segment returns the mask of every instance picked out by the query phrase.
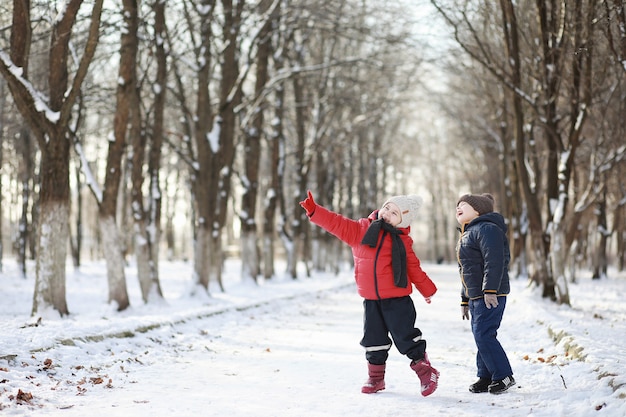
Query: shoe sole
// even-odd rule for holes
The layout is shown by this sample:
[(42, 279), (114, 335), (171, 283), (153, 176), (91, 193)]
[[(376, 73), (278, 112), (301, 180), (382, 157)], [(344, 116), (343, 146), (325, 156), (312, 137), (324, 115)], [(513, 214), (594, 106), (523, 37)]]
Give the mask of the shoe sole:
[(512, 386), (509, 386), (501, 390), (497, 391), (489, 391), (490, 394), (495, 395), (499, 395), (504, 393), (508, 391), (511, 387)]
[(374, 390), (362, 390), (360, 391), (364, 394), (374, 394), (378, 392), (382, 391), (386, 388), (380, 388), (382, 389)]
[(365, 394), (373, 394), (380, 391), (384, 390), (386, 388), (384, 384), (380, 387), (377, 389), (376, 389), (373, 387), (362, 387), (361, 392)]

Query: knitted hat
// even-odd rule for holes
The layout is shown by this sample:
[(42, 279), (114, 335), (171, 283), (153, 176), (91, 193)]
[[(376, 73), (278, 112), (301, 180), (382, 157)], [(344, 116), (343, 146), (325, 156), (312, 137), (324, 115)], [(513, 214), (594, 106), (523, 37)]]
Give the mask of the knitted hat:
[(399, 208), (401, 213), (402, 219), (400, 223), (395, 227), (400, 228), (405, 228), (409, 226), (411, 222), (417, 218), (417, 213), (423, 202), (422, 198), (416, 195), (397, 195), (389, 198), (383, 205), (383, 207), (388, 203), (392, 203), (396, 204)]
[(494, 211), (494, 198), (491, 194), (487, 193), (479, 194), (466, 194), (460, 197), (457, 203), (457, 207), (460, 202), (465, 202), (468, 204), (481, 215)]

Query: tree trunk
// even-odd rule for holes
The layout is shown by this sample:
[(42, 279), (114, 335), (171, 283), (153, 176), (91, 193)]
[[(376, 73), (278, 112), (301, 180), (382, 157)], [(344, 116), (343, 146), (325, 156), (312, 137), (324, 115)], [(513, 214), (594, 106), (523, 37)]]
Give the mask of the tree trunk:
[(157, 263), (153, 257), (154, 253), (153, 246), (159, 244), (153, 241), (155, 236), (150, 231), (148, 225), (150, 221), (144, 208), (144, 197), (142, 189), (144, 180), (143, 163), (145, 153), (146, 139), (142, 131), (138, 113), (139, 100), (134, 101), (131, 134), (133, 148), (131, 173), (132, 183), (131, 211), (134, 224), (133, 230), (134, 236), (134, 250), (137, 267), (137, 274), (144, 303), (158, 300), (163, 298), (158, 275)]
[[(194, 272), (193, 281), (197, 287), (191, 290), (195, 294), (199, 287), (203, 288), (205, 293), (209, 294), (209, 264), (210, 260), (209, 245), (210, 234), (212, 226), (211, 222), (215, 220), (212, 214), (215, 210), (217, 191), (210, 181), (212, 170), (217, 169), (213, 160), (213, 153), (218, 151), (221, 126), (221, 120), (213, 114), (211, 106), (210, 86), (212, 65), (211, 45), (213, 41), (212, 24), (215, 1), (206, 1), (201, 12), (201, 25), (199, 29), (199, 42), (196, 59), (198, 67), (197, 75), (197, 89), (195, 114), (189, 114), (188, 120), (193, 120), (193, 128), (189, 123), (186, 127), (196, 146), (196, 152), (194, 164), (190, 167), (192, 180), (191, 185), (192, 198), (194, 206)], [(180, 96), (184, 98), (183, 82), (179, 79)]]
[[(282, 122), (284, 114), (284, 82), (280, 82), (276, 89), (273, 104), (273, 115), (272, 132), (270, 138), (268, 138), (268, 157), (270, 177), (270, 184), (266, 194), (264, 208), (263, 238), (264, 242), (263, 249), (263, 275), (265, 279), (271, 279), (275, 274), (274, 256), (275, 252), (274, 241), (277, 233), (276, 226), (276, 220), (279, 204), (284, 200), (282, 191), (283, 186), (285, 159), (284, 151), (285, 141), (283, 133), (283, 126)], [(282, 68), (282, 60), (279, 58), (275, 63), (277, 69)]]
[(606, 278), (607, 274), (608, 259), (607, 256), (607, 248), (610, 235), (608, 232), (608, 228), (606, 212), (606, 187), (604, 187), (601, 196), (596, 204), (597, 229), (598, 237), (594, 252), (593, 263), (593, 271), (592, 278), (595, 279)]
[(83, 231), (82, 219), (83, 203), (82, 192), (83, 186), (81, 178), (81, 173), (80, 166), (75, 166), (75, 178), (77, 189), (76, 197), (75, 220), (75, 233), (73, 238), (72, 235), (70, 226), (70, 246), (72, 254), (73, 264), (76, 269), (80, 268), (81, 262), (82, 241)]
[(113, 130), (114, 140), (109, 142), (105, 179), (102, 200), (99, 206), (99, 215), (106, 262), (109, 287), (109, 302), (115, 302), (119, 311), (123, 311), (130, 305), (126, 287), (126, 280), (123, 266), (124, 248), (122, 234), (117, 228), (117, 206), (121, 180), (122, 163), (129, 121), (135, 102), (136, 75), (135, 77), (137, 45), (137, 10), (136, 0), (123, 0), (123, 15), (125, 26), (129, 29), (121, 33), (120, 60), (116, 97), (116, 107)]
[[(133, 88), (128, 92), (129, 96), (130, 106), (128, 110), (130, 114), (130, 130), (129, 134), (132, 150), (130, 159), (131, 193), (131, 209), (133, 222), (134, 250), (137, 267), (137, 274), (144, 303), (162, 299), (162, 293), (158, 279), (157, 265), (152, 258), (153, 237), (148, 226), (150, 215), (145, 211), (143, 190), (144, 180), (144, 162), (146, 155), (147, 138), (142, 121), (140, 88), (137, 84), (136, 67), (136, 59), (138, 47), (137, 29), (138, 25), (138, 12), (135, 0), (124, 0), (124, 6), (128, 40), (126, 42), (128, 58), (128, 64), (133, 63), (132, 74)], [(154, 195), (151, 189), (150, 196)]]
[[(592, 81), (592, 61), (595, 49), (593, 45), (592, 35), (595, 18), (596, 1), (576, 2), (569, 14), (574, 23), (573, 32), (574, 44), (581, 50), (571, 58), (571, 82), (569, 86), (569, 125), (559, 129), (559, 121), (557, 115), (557, 101), (552, 98), (559, 96), (559, 88), (562, 84), (561, 78), (554, 75), (555, 71), (547, 67), (546, 76), (549, 95), (546, 96), (553, 104), (546, 106), (546, 133), (549, 138), (549, 142), (554, 149), (555, 158), (554, 167), (548, 166), (548, 184), (552, 183), (558, 198), (558, 203), (549, 202), (558, 209), (551, 211), (551, 229), (553, 238), (557, 238), (559, 242), (551, 242), (550, 253), (555, 281), (558, 290), (557, 301), (569, 305), (570, 301), (565, 273), (565, 268), (572, 241), (568, 239), (567, 223), (575, 221), (576, 214), (568, 207), (570, 186), (574, 161), (582, 138), (582, 130), (588, 117), (588, 109), (591, 105)], [(557, 36), (563, 29), (561, 25), (554, 22), (556, 14), (553, 10), (547, 25), (541, 24), (542, 31), (546, 25), (551, 35), (547, 45), (543, 48), (555, 61), (548, 64), (556, 68), (563, 66), (567, 61), (560, 52), (562, 46), (556, 40)], [(585, 3), (589, 9), (584, 9)], [(560, 79), (554, 81), (552, 77)], [(565, 63), (560, 64), (560, 59)]]
[[(261, 140), (264, 124), (265, 101), (264, 96), (264, 89), (268, 79), (268, 63), (272, 51), (271, 44), (271, 31), (273, 19), (268, 17), (260, 31), (258, 41), (256, 65), (255, 90), (255, 102), (253, 106), (250, 125), (244, 131), (244, 159), (245, 179), (242, 184), (244, 191), (242, 196), (240, 220), (241, 224), (241, 244), (242, 280), (250, 279), (255, 282), (260, 273), (259, 254), (257, 243), (257, 236), (258, 230), (256, 218), (256, 209), (259, 185), (259, 174), (261, 151)], [(260, 16), (266, 13), (271, 1), (263, 1), (259, 9)]]
[(562, 196), (559, 202), (555, 208), (555, 214), (553, 217), (554, 222), (552, 226), (551, 237), (551, 243), (550, 264), (555, 283), (555, 289), (556, 301), (560, 304), (570, 305), (570, 301), (567, 281), (566, 276), (566, 259), (569, 248), (566, 242), (566, 232), (567, 226), (563, 221), (562, 215), (564, 211), (564, 206), (567, 200)]
[[(37, 251), (35, 292), (34, 290), (32, 312), (33, 316), (40, 314), (50, 306), (62, 316), (69, 314), (66, 298), (65, 273), (65, 263), (68, 233), (69, 211), (68, 200), (54, 201), (46, 192), (46, 197), (42, 196), (38, 246)], [(49, 161), (42, 161), (43, 166), (49, 165)]]
[[(69, 58), (71, 52), (70, 37), (83, 0), (72, 0), (67, 3), (63, 13), (50, 27), (50, 46), (48, 56), (48, 79), (46, 85), (49, 92), (33, 91), (34, 85), (28, 78), (28, 62), (32, 35), (29, 2), (14, 0), (10, 40), (11, 44), (10, 60), (4, 53), (0, 59), (0, 71), (7, 81), (16, 105), (38, 141), (41, 154), (40, 216), (38, 225), (37, 264), (37, 273), (32, 311), (32, 315), (51, 307), (63, 315), (69, 314), (65, 297), (65, 266), (69, 233), (68, 227), (69, 215), (69, 149), (68, 126), (77, 98), (98, 44), (99, 29), (103, 0), (95, 0), (90, 15), (89, 34), (84, 45), (84, 50), (70, 85), (68, 64), (73, 61)], [(14, 65), (23, 69), (18, 77), (12, 69)], [(48, 102), (42, 102), (41, 97), (46, 97)]]
[[(306, 237), (306, 233), (303, 222), (306, 218), (306, 214), (299, 205), (299, 201), (303, 199), (307, 193), (307, 185), (308, 168), (305, 161), (306, 127), (306, 122), (305, 87), (300, 75), (296, 75), (293, 79), (293, 90), (295, 103), (300, 103), (296, 106), (295, 113), (295, 123), (296, 145), (293, 157), (295, 166), (298, 172), (294, 181), (296, 193), (291, 199), (292, 215), (293, 219), (292, 232), (292, 242), (288, 249), (288, 272), (292, 279), (297, 279), (297, 266), (298, 262), (303, 256), (304, 241)], [(297, 63), (304, 64), (300, 59)]]
[(127, 291), (124, 269), (125, 263), (124, 259), (121, 255), (121, 248), (120, 244), (121, 240), (120, 233), (114, 217), (106, 217), (100, 216), (99, 221), (103, 252), (106, 260), (108, 289), (108, 302), (117, 305), (117, 311), (122, 311), (129, 307), (130, 303)]
[(33, 156), (34, 152), (32, 148), (32, 139), (28, 128), (25, 126), (20, 129), (19, 141), (16, 145), (16, 149), (21, 155), (19, 162), (19, 178), (22, 189), (22, 195), (21, 214), (18, 231), (18, 263), (23, 277), (26, 278), (27, 274), (26, 262), (27, 258), (27, 250), (30, 232), (33, 229), (29, 223), (29, 212), (31, 212), (31, 186), (34, 182)]
[[(271, 125), (271, 133), (268, 139), (269, 185), (264, 201), (263, 238), (264, 243), (262, 247), (263, 253), (263, 275), (265, 279), (271, 279), (275, 274), (275, 247), (274, 243), (277, 232), (276, 226), (278, 209), (284, 202), (283, 196), (285, 160), (285, 140), (283, 129), (285, 82), (279, 81), (274, 90), (274, 95), (272, 104), (273, 118)], [(284, 67), (284, 57), (280, 54), (272, 54), (275, 72), (279, 74)], [(280, 2), (273, 17), (277, 28), (280, 23)], [(279, 49), (278, 45), (272, 45), (272, 51)], [(284, 41), (284, 36), (278, 36), (279, 41)]]
[[(192, 115), (195, 125), (188, 132), (193, 136), (197, 155), (192, 171), (192, 192), (197, 214), (197, 235), (194, 252), (196, 257), (194, 271), (194, 281), (208, 290), (210, 276), (218, 282), (219, 286), (223, 289), (221, 271), (223, 260), (214, 257), (223, 254), (219, 237), (226, 221), (231, 182), (235, 145), (235, 110), (241, 99), (241, 81), (239, 75), (238, 56), (240, 52), (238, 36), (241, 29), (241, 15), (245, 1), (238, 2), (234, 8), (230, 0), (222, 0), (224, 15), (222, 31), (223, 41), (225, 46), (222, 52), (220, 70), (219, 103), (217, 112), (212, 112), (210, 96), (210, 82), (212, 78), (211, 51), (212, 42), (211, 17), (215, 7), (203, 7), (202, 23), (200, 30), (200, 39), (201, 47), (197, 50), (203, 55), (198, 55), (196, 114)], [(216, 261), (218, 265), (206, 263)]]
[(626, 223), (624, 220), (626, 217), (626, 199), (622, 198), (623, 204), (617, 204), (613, 213), (614, 222), (613, 233), (615, 235), (616, 243), (617, 269), (620, 273), (626, 269)]
[(220, 70), (219, 102), (216, 122), (219, 123), (217, 148), (209, 154), (209, 190), (211, 201), (207, 219), (212, 230), (211, 239), (211, 253), (205, 254), (216, 262), (210, 265), (211, 274), (223, 291), (222, 274), (223, 259), (215, 257), (223, 255), (221, 235), (227, 219), (228, 208), (231, 192), (233, 165), (235, 155), (236, 117), (236, 108), (241, 102), (243, 79), (240, 79), (239, 57), (241, 53), (239, 36), (241, 29), (241, 22), (245, 1), (222, 0), (222, 5), (224, 16), (222, 31), (222, 37), (225, 47), (222, 51)]
[(515, 162), (521, 193), (526, 204), (528, 224), (531, 237), (532, 257), (535, 268), (534, 274), (531, 278), (543, 287), (543, 297), (555, 298), (554, 282), (551, 271), (548, 265), (548, 254), (542, 222), (539, 197), (533, 189), (531, 178), (526, 161), (526, 148), (530, 140), (524, 132), (524, 112), (522, 104), (522, 99), (517, 92), (522, 91), (520, 53), (518, 35), (519, 30), (515, 13), (515, 7), (511, 0), (500, 0), (501, 8), (503, 15), (503, 27), (506, 41), (507, 61), (510, 66), (513, 91), (509, 90), (510, 98), (513, 105), (515, 157)]
[[(6, 100), (5, 89), (5, 84), (3, 80), (0, 80), (0, 166), (2, 166), (4, 161), (4, 155), (3, 151), (4, 143), (4, 128), (5, 112), (4, 112)], [(3, 242), (4, 240), (3, 227), (0, 227), (0, 274), (3, 270), (4, 251)], [(2, 177), (0, 174), (0, 219), (4, 219), (3, 202), (3, 196)]]
[(38, 230), (37, 260), (36, 265), (37, 274), (33, 303), (32, 314), (36, 315), (50, 306), (62, 316), (69, 314), (66, 298), (65, 285), (65, 265), (69, 233), (69, 142), (63, 133), (56, 133), (42, 150), (41, 175), (40, 218)]
[(209, 257), (209, 281), (217, 283), (221, 292), (225, 292), (225, 290), (222, 279), (224, 260), (223, 248), (222, 243), (221, 234), (213, 230), (210, 236), (208, 249)]
[[(161, 158), (164, 128), (164, 118), (166, 99), (166, 88), (154, 88), (155, 94), (153, 135), (150, 150), (148, 156), (148, 172), (150, 180), (149, 195), (149, 206), (145, 217), (147, 224), (143, 234), (147, 240), (149, 269), (149, 285), (144, 293), (144, 300), (149, 300), (153, 297), (157, 299), (163, 298), (159, 276), (159, 245), (161, 237), (161, 230), (162, 194), (160, 186), (160, 178)], [(166, 3), (158, 1), (154, 3), (155, 21), (155, 26), (154, 30), (157, 37), (154, 41), (157, 63), (157, 73), (156, 84), (160, 86), (167, 85), (167, 56), (164, 44), (161, 40), (166, 38), (165, 9)]]
[(196, 229), (196, 238), (194, 244), (194, 275), (193, 279), (195, 286), (192, 290), (192, 295), (196, 295), (199, 288), (203, 289), (205, 294), (209, 294), (209, 271), (210, 259), (206, 256), (209, 254), (210, 238), (210, 232), (207, 226), (201, 223), (200, 223)]

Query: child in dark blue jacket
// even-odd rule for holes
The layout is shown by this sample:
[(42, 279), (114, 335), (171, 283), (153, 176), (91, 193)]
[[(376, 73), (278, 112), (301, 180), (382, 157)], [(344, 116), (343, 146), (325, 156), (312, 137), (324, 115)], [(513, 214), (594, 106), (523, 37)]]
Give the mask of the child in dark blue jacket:
[(476, 393), (487, 392), (494, 394), (501, 394), (515, 384), (510, 363), (504, 350), (497, 338), (497, 332), (501, 323), (506, 304), (507, 296), (510, 291), (508, 269), (510, 254), (506, 233), (507, 228), (502, 215), (494, 211), (494, 197), (490, 194), (465, 194), (458, 200), (456, 208), (456, 218), (460, 226), (460, 236), (456, 249), (462, 285), (462, 318), (469, 320), (471, 314), (471, 329), (478, 349), (476, 359), (478, 380), (469, 387), (470, 392)]

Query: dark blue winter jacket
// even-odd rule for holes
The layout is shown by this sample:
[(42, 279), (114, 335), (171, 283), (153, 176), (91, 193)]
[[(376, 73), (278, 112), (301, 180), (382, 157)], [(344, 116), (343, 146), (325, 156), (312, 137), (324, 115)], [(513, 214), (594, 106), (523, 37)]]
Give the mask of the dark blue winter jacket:
[(466, 304), (468, 300), (482, 298), (486, 292), (499, 295), (507, 295), (510, 290), (508, 270), (510, 255), (508, 240), (506, 235), (507, 229), (503, 216), (496, 212), (490, 212), (477, 217), (459, 229), (461, 233), (456, 249), (459, 268), (462, 284), (462, 304)]

